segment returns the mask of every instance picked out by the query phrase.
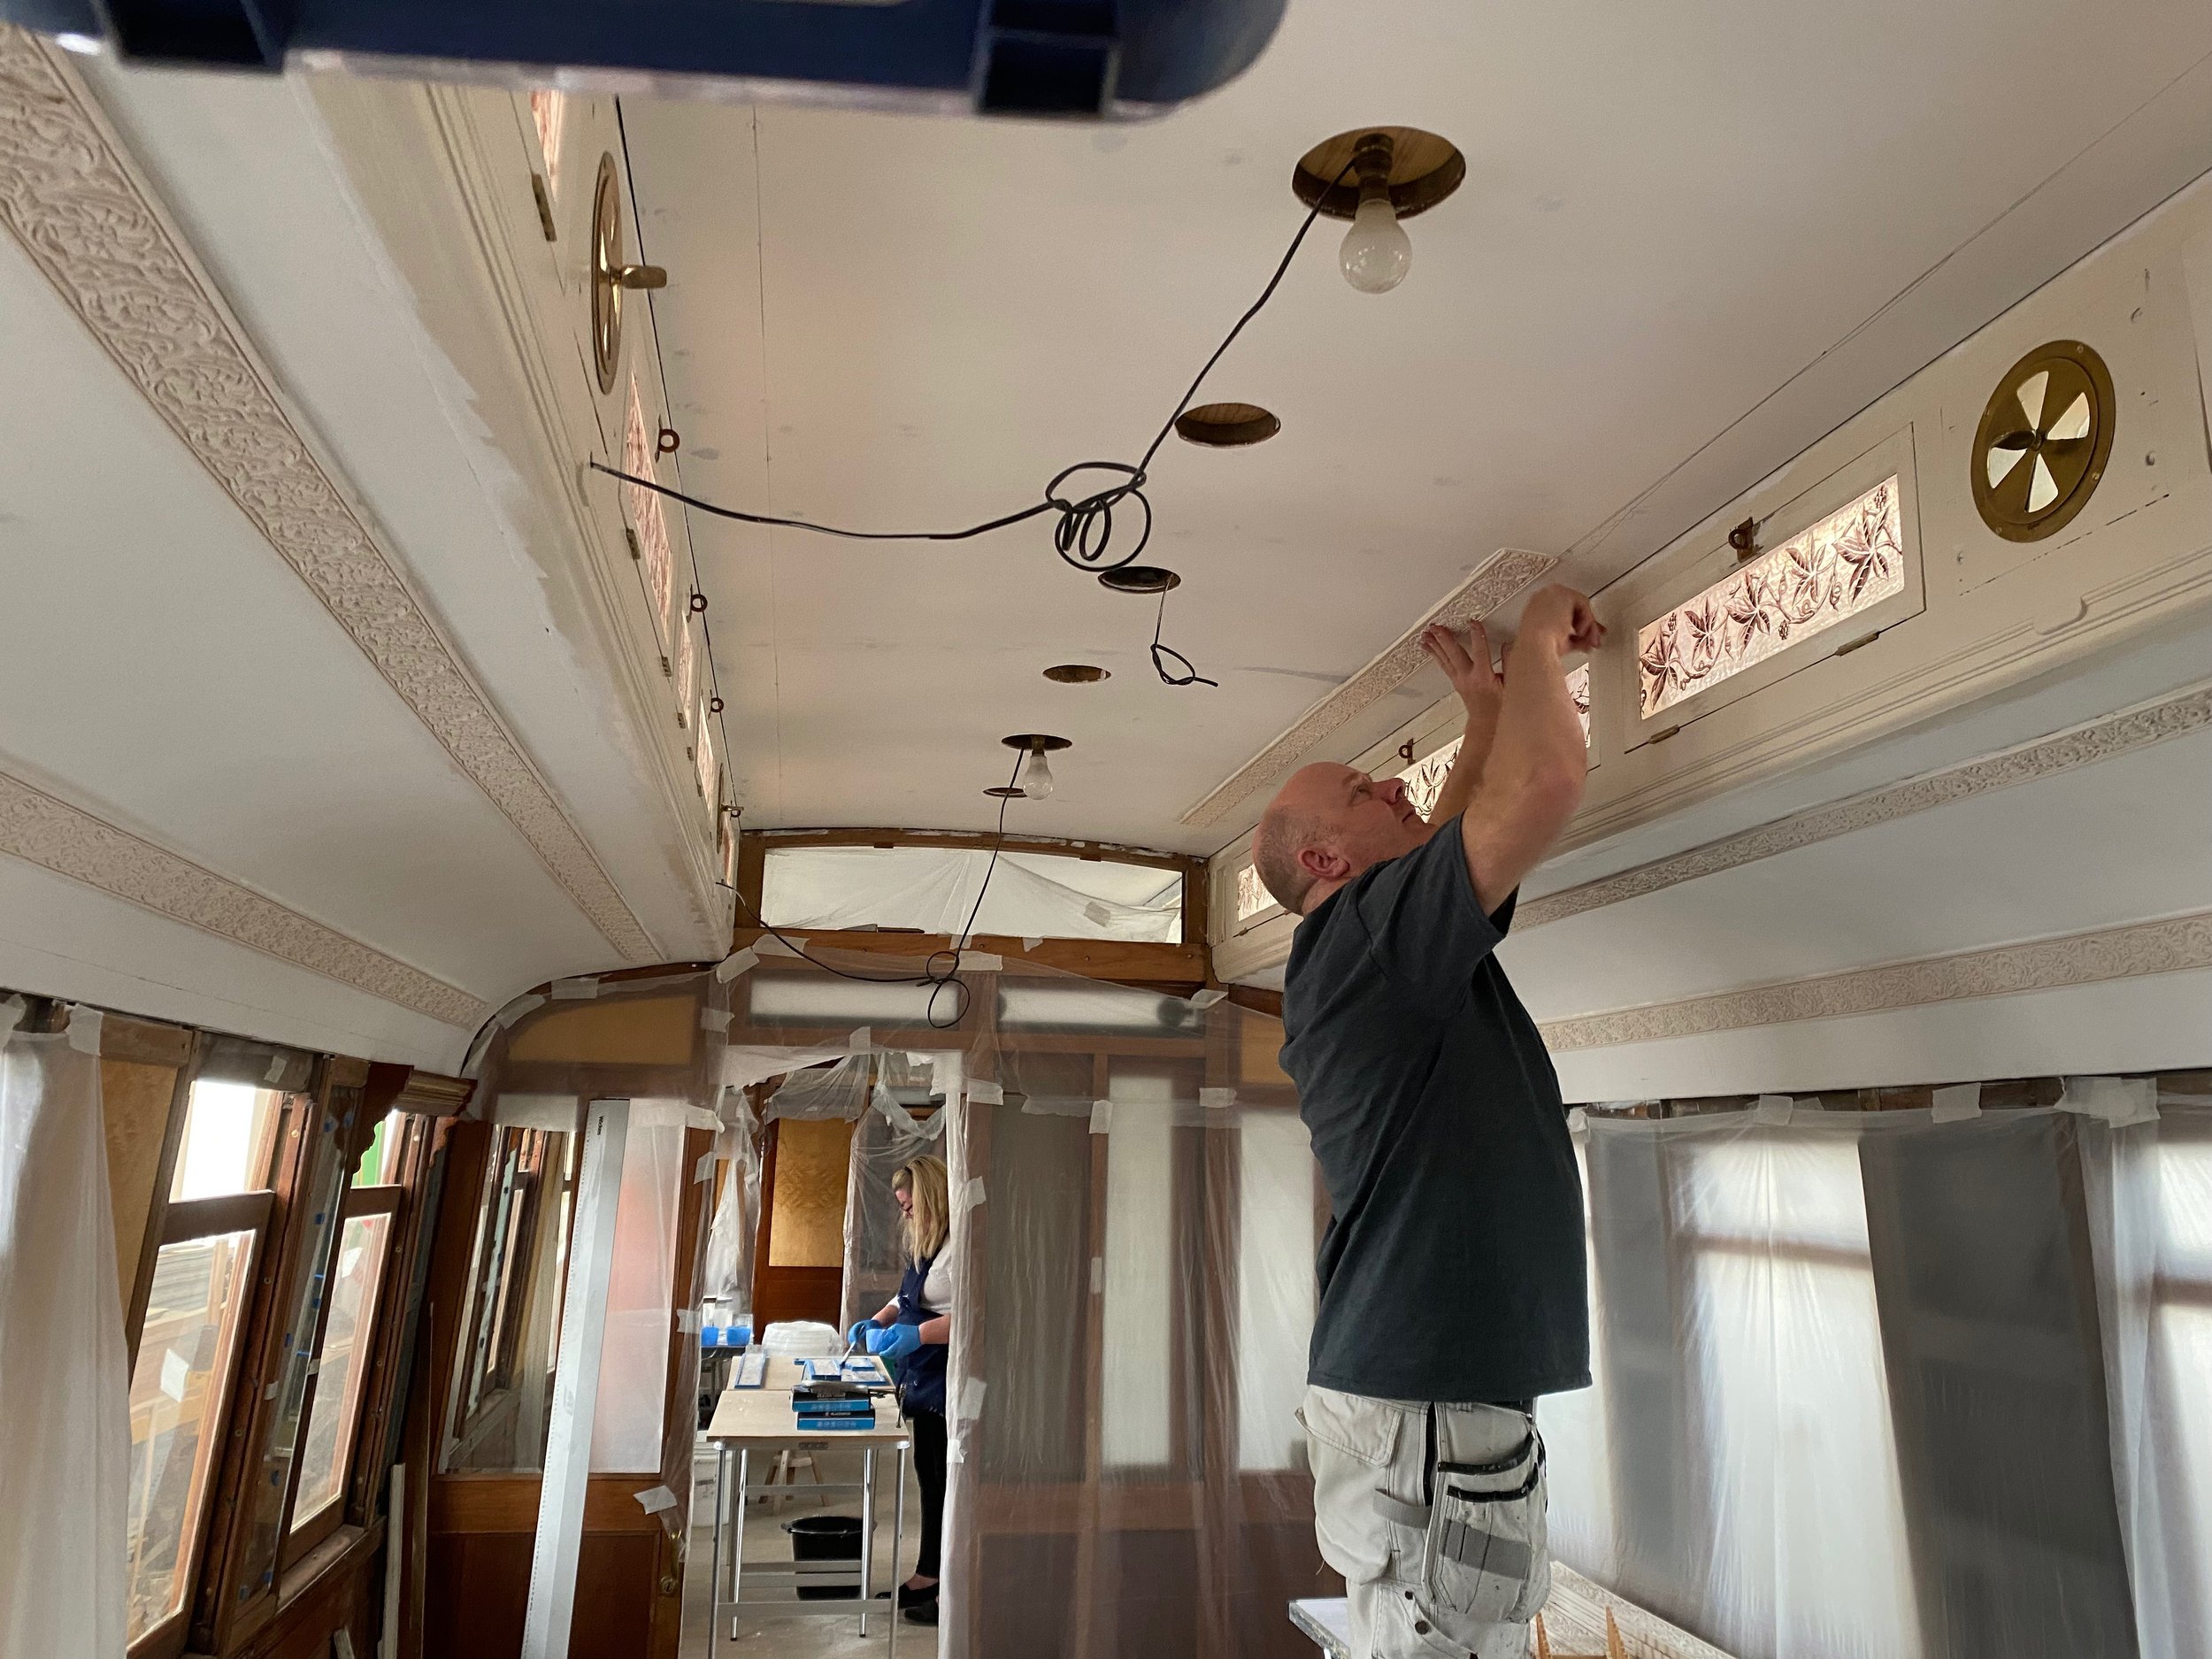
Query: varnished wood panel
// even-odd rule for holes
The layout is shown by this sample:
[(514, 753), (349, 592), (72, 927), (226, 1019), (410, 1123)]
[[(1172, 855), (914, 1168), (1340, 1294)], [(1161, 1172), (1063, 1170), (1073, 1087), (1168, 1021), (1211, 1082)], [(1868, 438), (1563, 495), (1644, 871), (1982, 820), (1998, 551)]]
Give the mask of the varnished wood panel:
[[(530, 1533), (499, 1532), (436, 1535), (429, 1540), (425, 1659), (514, 1659), (520, 1652), (534, 1540)], [(579, 1552), (570, 1659), (640, 1659), (650, 1651), (653, 1604), (657, 1598), (659, 1534), (657, 1525), (649, 1534), (614, 1534), (587, 1532)]]
[(163, 1164), (178, 1072), (176, 1064), (150, 1064), (105, 1057), (101, 1062), (102, 1102), (120, 1300), (127, 1315)]

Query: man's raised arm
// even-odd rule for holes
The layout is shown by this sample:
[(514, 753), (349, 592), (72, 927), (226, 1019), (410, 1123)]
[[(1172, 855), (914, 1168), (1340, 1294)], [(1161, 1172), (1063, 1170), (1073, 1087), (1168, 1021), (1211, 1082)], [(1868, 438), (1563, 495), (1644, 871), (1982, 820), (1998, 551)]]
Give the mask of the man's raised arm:
[(1494, 739), (1461, 823), (1463, 846), (1478, 900), (1488, 914), (1502, 904), (1568, 824), (1579, 803), (1586, 772), (1586, 748), (1578, 717), (1560, 663), (1565, 653), (1595, 649), (1606, 634), (1584, 595), (1555, 584), (1539, 591), (1525, 611), (1518, 635), (1507, 656)]
[(1469, 636), (1464, 642), (1449, 626), (1435, 625), (1424, 631), (1422, 648), (1444, 671), (1467, 712), (1460, 749), (1426, 819), (1432, 826), (1443, 825), (1462, 813), (1473, 797), (1497, 730), (1503, 685), (1490, 659), (1488, 639), (1480, 621), (1469, 623)]

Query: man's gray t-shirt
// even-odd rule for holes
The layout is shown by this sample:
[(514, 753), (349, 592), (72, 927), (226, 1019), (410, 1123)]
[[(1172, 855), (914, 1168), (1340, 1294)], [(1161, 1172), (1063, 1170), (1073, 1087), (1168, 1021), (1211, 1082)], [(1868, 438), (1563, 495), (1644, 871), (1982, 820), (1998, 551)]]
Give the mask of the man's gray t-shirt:
[(1416, 851), (1370, 869), (1318, 905), (1297, 927), (1286, 978), (1284, 1067), (1295, 1082), (1333, 1210), (1318, 1256), (1319, 1302), (1310, 1355), (1310, 1382), (1359, 1395), (1415, 1401), (1510, 1402), (1589, 1384), (1584, 1215), (1580, 1181), (1556, 1078), (1539, 1033), (1492, 953), (1509, 924), (1514, 900), (1486, 917), (1475, 894), (1456, 818)]

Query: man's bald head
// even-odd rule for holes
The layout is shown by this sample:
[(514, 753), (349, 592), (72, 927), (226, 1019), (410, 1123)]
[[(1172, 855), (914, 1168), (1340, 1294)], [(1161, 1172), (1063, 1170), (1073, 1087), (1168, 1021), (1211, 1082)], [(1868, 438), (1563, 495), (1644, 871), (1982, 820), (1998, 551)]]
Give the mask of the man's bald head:
[(1254, 836), (1254, 864), (1263, 885), (1282, 907), (1302, 916), (1311, 905), (1316, 887), (1325, 884), (1330, 893), (1367, 868), (1419, 846), (1428, 828), (1405, 799), (1402, 787), (1395, 779), (1379, 783), (1351, 767), (1335, 763), (1318, 763), (1301, 769), (1286, 782), (1263, 813)]

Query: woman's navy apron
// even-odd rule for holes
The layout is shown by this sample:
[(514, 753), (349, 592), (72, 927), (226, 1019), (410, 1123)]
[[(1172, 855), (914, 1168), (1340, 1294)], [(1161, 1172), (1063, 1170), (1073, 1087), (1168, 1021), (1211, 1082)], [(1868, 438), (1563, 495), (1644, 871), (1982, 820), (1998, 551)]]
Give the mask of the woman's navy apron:
[[(949, 1344), (926, 1343), (902, 1359), (898, 1379), (902, 1399), (908, 1411), (925, 1409), (943, 1416), (946, 1405), (946, 1371)], [(935, 1256), (908, 1266), (898, 1294), (896, 1323), (919, 1325), (934, 1315), (924, 1310), (920, 1300), (924, 1283)]]

